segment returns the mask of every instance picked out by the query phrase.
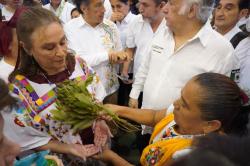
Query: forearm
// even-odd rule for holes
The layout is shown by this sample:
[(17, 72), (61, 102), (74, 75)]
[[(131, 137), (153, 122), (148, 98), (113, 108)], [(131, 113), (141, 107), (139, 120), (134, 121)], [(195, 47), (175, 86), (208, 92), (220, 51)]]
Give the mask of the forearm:
[(49, 150), (53, 152), (66, 154), (70, 154), (69, 145), (55, 140), (53, 140), (49, 141), (46, 145), (41, 146), (37, 148), (36, 149), (36, 150), (41, 151), (45, 150)]
[(90, 55), (81, 55), (81, 53), (78, 54), (87, 62), (88, 66), (89, 64), (92, 68), (93, 67), (97, 66), (103, 63), (109, 63), (109, 57), (108, 52), (101, 52), (103, 53), (98, 53)]
[(114, 166), (131, 166), (133, 165), (129, 163), (129, 162), (122, 158), (118, 155), (112, 151), (110, 150), (106, 150), (103, 155), (104, 155), (102, 158), (103, 160), (110, 163)]
[(116, 110), (116, 112), (118, 116), (126, 118), (136, 122), (140, 124), (143, 124), (149, 126), (155, 126), (160, 120), (164, 118), (166, 110), (159, 110), (159, 111), (147, 109), (136, 109), (128, 107), (118, 106)]
[(126, 48), (125, 51), (127, 55), (129, 58), (130, 59), (132, 60), (134, 56), (134, 54), (135, 48)]
[(131, 63), (130, 59), (129, 61), (124, 62), (122, 68), (121, 74), (126, 75), (128, 74), (130, 65)]

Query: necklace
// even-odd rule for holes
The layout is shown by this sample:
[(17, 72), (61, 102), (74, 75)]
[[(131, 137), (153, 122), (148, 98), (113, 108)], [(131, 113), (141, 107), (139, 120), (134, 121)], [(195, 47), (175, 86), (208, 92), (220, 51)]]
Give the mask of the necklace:
[[(46, 80), (49, 85), (52, 85), (53, 83), (54, 82), (50, 81), (50, 79), (49, 79), (47, 74), (46, 74), (42, 71), (41, 70), (41, 74), (45, 80)], [(66, 70), (68, 75), (68, 78), (71, 74), (67, 67), (65, 67), (65, 70), (63, 72)]]

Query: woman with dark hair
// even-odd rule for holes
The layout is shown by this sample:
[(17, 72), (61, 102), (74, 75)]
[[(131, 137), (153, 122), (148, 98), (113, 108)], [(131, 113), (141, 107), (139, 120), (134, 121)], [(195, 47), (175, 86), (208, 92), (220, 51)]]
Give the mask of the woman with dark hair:
[[(248, 116), (250, 108), (243, 105), (247, 102), (241, 90), (234, 81), (223, 75), (214, 73), (204, 73), (196, 76), (189, 81), (182, 90), (180, 97), (177, 101), (166, 110), (157, 111), (144, 109), (135, 109), (113, 105), (107, 105), (112, 109), (120, 116), (130, 119), (139, 123), (154, 127), (154, 130), (151, 137), (149, 145), (144, 150), (140, 160), (142, 165), (161, 165), (189, 152), (191, 147), (193, 138), (205, 135), (209, 133), (217, 133), (222, 134), (242, 136), (247, 134), (247, 130)], [(120, 162), (125, 162), (110, 150), (104, 151), (105, 160), (113, 158)]]
[(76, 18), (80, 16), (80, 13), (77, 8), (73, 8), (71, 11), (71, 19)]
[[(136, 15), (132, 14), (130, 10), (130, 6), (131, 2), (130, 0), (110, 0), (111, 5), (113, 12), (111, 17), (111, 21), (115, 22), (120, 33), (120, 36), (122, 44), (122, 48), (125, 49), (126, 47), (126, 38), (128, 27), (128, 26), (136, 17)], [(119, 74), (120, 72), (121, 76), (119, 80), (120, 85), (118, 93), (118, 104), (127, 106), (128, 105), (129, 95), (130, 92), (132, 87), (132, 81), (131, 81), (133, 77), (132, 71), (132, 67), (127, 66), (123, 67), (124, 64), (121, 64)], [(122, 70), (125, 68), (125, 71)], [(128, 79), (130, 78), (131, 80)]]
[[(57, 85), (66, 80), (85, 81), (91, 74), (94, 77), (93, 82), (87, 87), (89, 91), (97, 101), (102, 101), (106, 94), (103, 86), (94, 71), (81, 59), (77, 57), (67, 49), (67, 43), (61, 22), (52, 12), (42, 8), (37, 7), (29, 9), (23, 13), (18, 21), (17, 28), (17, 33), (19, 45), (19, 55), (15, 69), (11, 74), (9, 79), (12, 84), (10, 85), (12, 92), (16, 94), (21, 101), (20, 108), (14, 113), (15, 117), (8, 121), (10, 129), (6, 134), (13, 140), (16, 140), (20, 145), (23, 151), (32, 150), (50, 150), (53, 152), (71, 155), (82, 158), (85, 158), (93, 154), (97, 153), (100, 149), (99, 145), (94, 145), (93, 140), (98, 135), (94, 135), (91, 128), (81, 133), (74, 134), (70, 125), (65, 125), (64, 123), (56, 121), (51, 118), (51, 111), (56, 108), (55, 102), (57, 98), (56, 89)], [(79, 158), (73, 158), (73, 162), (78, 162)], [(82, 144), (91, 144), (86, 146)]]

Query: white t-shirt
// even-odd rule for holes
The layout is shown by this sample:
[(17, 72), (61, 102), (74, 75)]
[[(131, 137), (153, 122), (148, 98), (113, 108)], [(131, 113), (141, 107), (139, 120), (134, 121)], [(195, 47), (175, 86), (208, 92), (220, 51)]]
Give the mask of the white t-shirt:
[(1, 61), (0, 59), (0, 78), (2, 79), (7, 83), (9, 82), (8, 79), (10, 73), (14, 70), (14, 66), (11, 65), (5, 62), (3, 58)]
[(161, 23), (155, 32), (153, 32), (152, 28), (149, 22), (148, 21), (143, 19), (142, 15), (137, 15), (135, 19), (129, 24), (127, 32), (126, 43), (126, 47), (129, 48), (136, 48), (136, 50), (134, 56), (134, 63), (133, 67), (134, 67), (133, 71), (134, 75), (136, 74), (144, 58), (145, 57), (149, 54), (150, 50), (150, 45), (153, 38), (162, 28), (166, 27), (166, 22), (164, 18)]
[[(71, 20), (71, 12), (73, 8), (74, 8), (76, 7), (72, 4), (68, 2), (65, 2), (62, 0), (60, 5), (56, 10), (52, 7), (50, 3), (43, 6), (46, 9), (51, 11), (57, 15), (64, 24)], [(64, 6), (62, 8), (64, 9), (60, 9), (60, 6), (63, 5), (64, 2)]]
[(117, 66), (109, 63), (109, 59), (108, 52), (111, 50), (118, 51), (122, 50), (121, 43), (118, 29), (114, 23), (106, 19), (101, 23), (95, 27), (93, 27), (86, 22), (83, 18), (83, 16), (74, 19), (65, 24), (64, 28), (68, 41), (69, 48), (75, 51), (77, 55), (81, 56), (97, 73), (106, 89), (107, 95), (114, 93), (118, 89), (119, 85), (118, 80), (116, 76), (117, 70)]

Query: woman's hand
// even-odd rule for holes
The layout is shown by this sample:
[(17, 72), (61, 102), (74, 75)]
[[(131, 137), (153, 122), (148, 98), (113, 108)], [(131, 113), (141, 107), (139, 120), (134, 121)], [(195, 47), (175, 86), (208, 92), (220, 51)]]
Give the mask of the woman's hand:
[(118, 12), (113, 12), (110, 19), (112, 19), (110, 20), (114, 22), (118, 21), (122, 21), (124, 17), (124, 15), (122, 13)]
[(106, 145), (108, 141), (109, 140), (111, 139), (109, 138), (114, 136), (112, 135), (108, 126), (104, 120), (96, 120), (93, 126), (94, 136), (94, 144), (99, 147), (101, 148), (102, 147)]
[(68, 145), (69, 149), (69, 154), (82, 158), (82, 159), (86, 160), (86, 158), (96, 154), (100, 151), (100, 148), (99, 148), (93, 144), (88, 145), (74, 144), (70, 144)]

